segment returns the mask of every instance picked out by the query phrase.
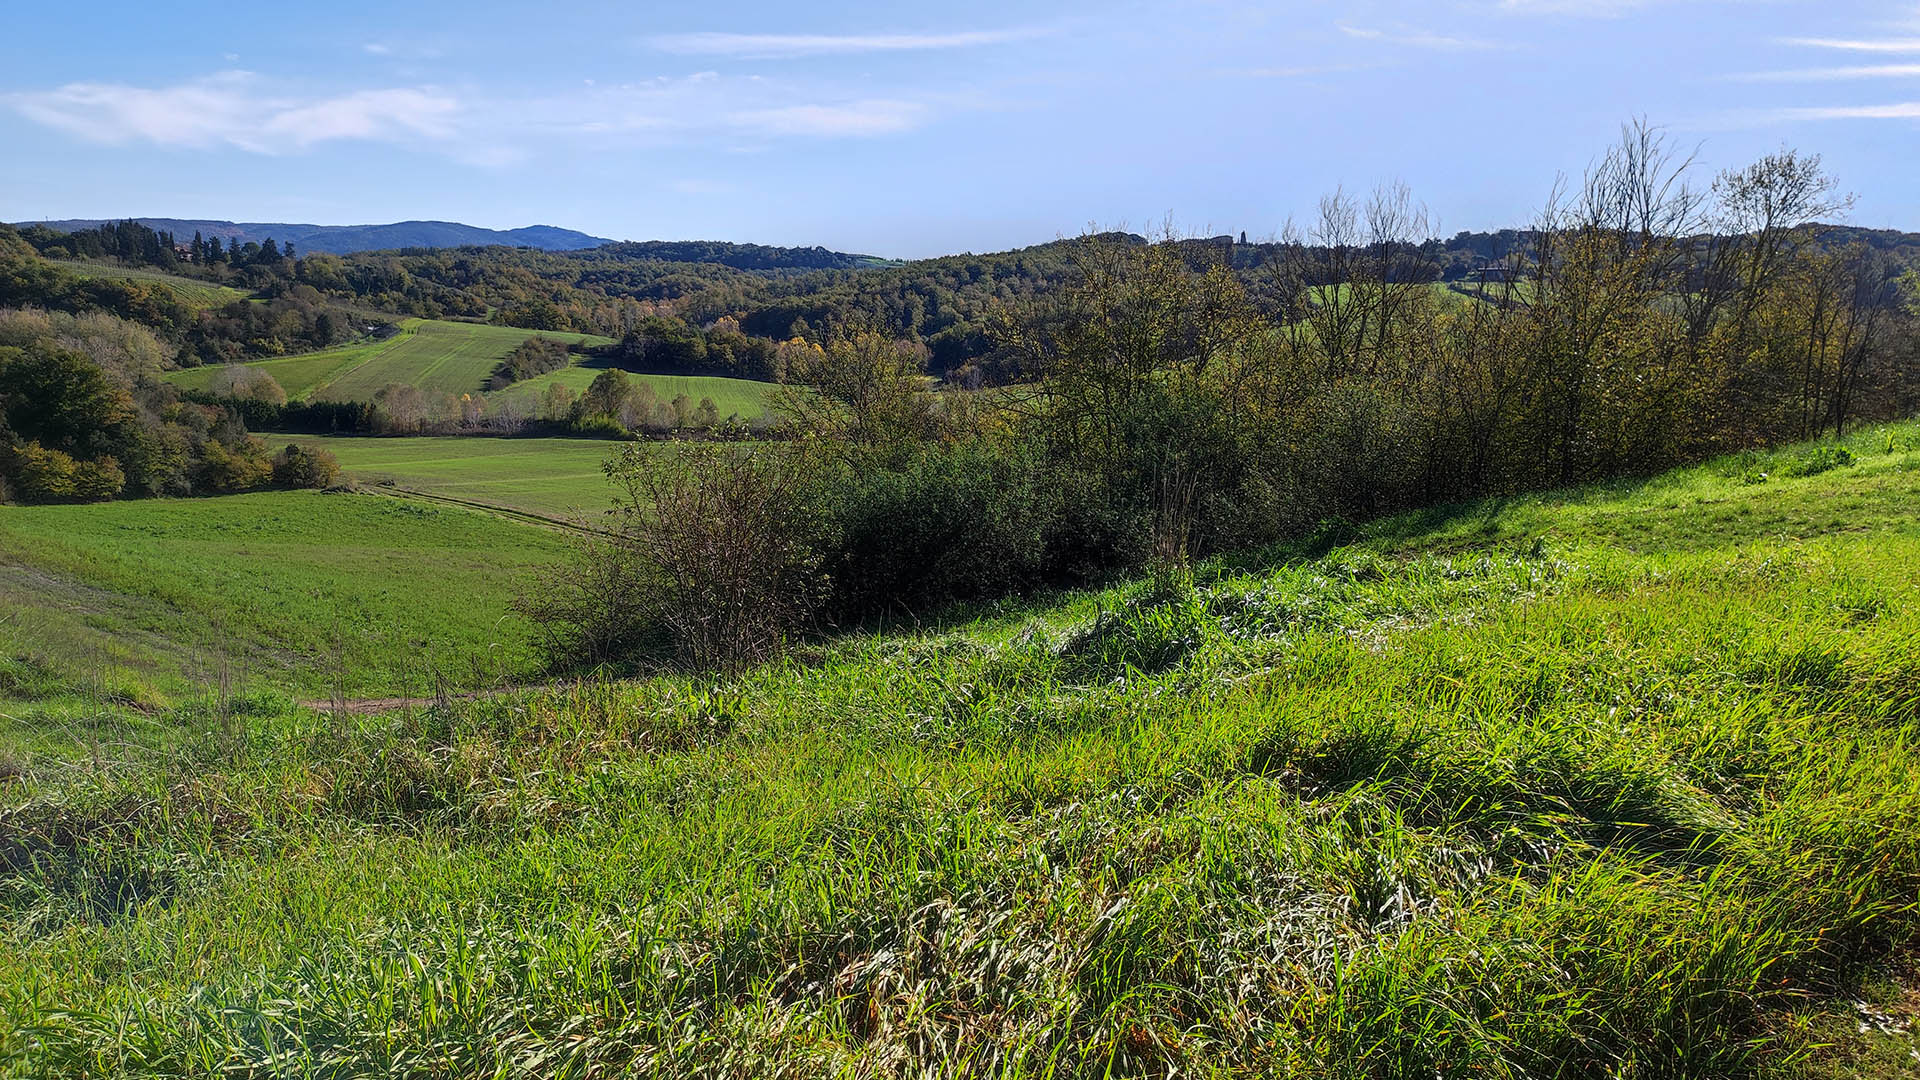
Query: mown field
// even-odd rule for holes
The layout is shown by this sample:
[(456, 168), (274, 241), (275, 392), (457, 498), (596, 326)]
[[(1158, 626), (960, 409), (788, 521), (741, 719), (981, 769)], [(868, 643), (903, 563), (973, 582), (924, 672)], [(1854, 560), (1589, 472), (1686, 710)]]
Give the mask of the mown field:
[[(607, 343), (609, 339), (579, 334), (527, 330), (438, 320), (405, 319), (399, 334), (381, 341), (362, 342), (317, 352), (249, 363), (274, 376), (291, 400), (368, 401), (389, 383), (402, 383), (439, 393), (480, 395), (497, 364), (528, 338), (537, 336), (590, 345)], [(734, 413), (747, 420), (763, 414), (775, 385), (723, 377), (634, 374), (632, 380), (650, 385), (662, 402), (684, 393), (696, 404), (703, 397), (713, 398), (723, 418)], [(524, 414), (534, 412), (549, 383), (562, 383), (579, 395), (599, 373), (598, 367), (574, 366), (486, 395), (494, 402), (512, 398)], [(216, 365), (169, 372), (166, 380), (184, 389), (207, 389), (221, 369)]]
[[(695, 405), (703, 398), (712, 398), (722, 419), (733, 414), (748, 421), (766, 412), (773, 396), (780, 389), (777, 384), (717, 376), (686, 376), (659, 374), (635, 374), (630, 376), (635, 382), (649, 385), (661, 402), (669, 402), (682, 393)], [(574, 366), (518, 384), (491, 395), (495, 399), (514, 398), (524, 412), (532, 412), (549, 385), (559, 383), (579, 394), (584, 392), (601, 371), (597, 367)]]
[(187, 306), (204, 309), (222, 307), (234, 301), (247, 299), (251, 294), (246, 290), (166, 273), (148, 268), (123, 267), (80, 260), (50, 260), (53, 264), (81, 277), (111, 280), (120, 280), (163, 285), (174, 293)]
[[(411, 385), (442, 394), (480, 394), (496, 365), (521, 343), (537, 335), (575, 343), (604, 344), (608, 339), (579, 334), (546, 332), (438, 320), (410, 319), (401, 322), (400, 332), (390, 338), (249, 364), (273, 375), (292, 400), (369, 400), (390, 382)], [(208, 388), (220, 368), (208, 366), (171, 373), (168, 380), (186, 389)]]
[[(468, 510), (383, 496), (276, 492), (184, 500), (145, 500), (83, 506), (6, 507), (0, 513), (0, 641), (17, 656), (58, 657), (88, 692), (156, 707), (217, 691), (220, 685), (324, 696), (339, 684), (355, 695), (419, 694), (446, 678), (470, 686), (527, 677), (534, 666), (528, 627), (505, 614), (513, 598), (562, 555), (565, 543), (554, 531)], [(71, 719), (99, 706), (99, 701), (63, 700), (51, 712)], [(20, 689), (0, 677), (0, 714)]]
[[(390, 480), (398, 488), (551, 517), (591, 516), (610, 507), (610, 489), (601, 465), (628, 443), (603, 440), (563, 438), (410, 437), (404, 438), (335, 437), (305, 441), (333, 453), (350, 479), (361, 485), (377, 487)], [(655, 453), (672, 454), (671, 443), (650, 447)]]
[[(50, 728), (30, 714), (7, 730), (0, 847), (0, 1073), (22, 1076), (885, 1076), (1747, 1077), (1912, 1075), (1920, 829), (1920, 424), (1857, 434), (1849, 460), (1809, 447), (1639, 482), (1438, 510), (1365, 528), (1345, 546), (1278, 549), (1198, 568), (1192, 588), (1122, 587), (998, 607), (916, 630), (820, 643), (785, 663), (727, 678), (677, 676), (580, 685), (354, 718), (266, 708), (216, 721), (200, 710), (99, 710), (85, 728)], [(39, 526), (50, 537), (116, 505)], [(412, 586), (438, 592), (457, 559)]]

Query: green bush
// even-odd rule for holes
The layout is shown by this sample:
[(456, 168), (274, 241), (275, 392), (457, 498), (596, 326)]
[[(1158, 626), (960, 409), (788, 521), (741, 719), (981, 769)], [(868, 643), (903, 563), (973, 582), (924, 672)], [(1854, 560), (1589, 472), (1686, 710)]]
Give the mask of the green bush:
[(322, 448), (306, 448), (296, 444), (289, 444), (273, 459), (272, 474), (275, 482), (288, 487), (322, 489), (333, 487), (339, 482), (340, 468), (334, 455)]

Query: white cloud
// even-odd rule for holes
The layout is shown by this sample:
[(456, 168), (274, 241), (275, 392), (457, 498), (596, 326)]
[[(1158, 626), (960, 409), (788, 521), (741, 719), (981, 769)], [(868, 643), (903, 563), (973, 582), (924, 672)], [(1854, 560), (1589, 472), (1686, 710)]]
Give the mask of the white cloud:
[(1920, 78), (1920, 64), (1890, 64), (1864, 66), (1789, 70), (1750, 73), (1730, 77), (1736, 81), (1762, 82), (1835, 81), (1884, 78)]
[(1920, 101), (1864, 106), (1811, 107), (1781, 110), (1779, 115), (1789, 118), (1820, 120), (1861, 119), (1920, 120)]
[(1656, 0), (1501, 0), (1499, 10), (1522, 14), (1553, 14), (1600, 17), (1615, 17), (1629, 10), (1645, 6)]
[(369, 42), (362, 46), (363, 51), (371, 55), (382, 56), (388, 55), (393, 51), (390, 45), (380, 42)]
[(747, 59), (783, 58), (875, 52), (937, 50), (994, 45), (1042, 36), (1049, 32), (1038, 27), (928, 34), (876, 34), (854, 35), (801, 34), (752, 34), (713, 32), (659, 35), (646, 40), (655, 49), (679, 54), (725, 56)]
[(808, 104), (738, 112), (727, 117), (727, 123), (745, 133), (784, 136), (867, 137), (905, 132), (921, 126), (927, 109), (918, 103), (894, 100), (874, 99), (833, 105)]
[(177, 148), (234, 148), (267, 155), (305, 152), (321, 145), (357, 141), (422, 147), (469, 164), (500, 167), (531, 159), (537, 147), (565, 142), (603, 150), (640, 142), (656, 145), (796, 139), (857, 139), (901, 135), (932, 121), (936, 107), (966, 107), (963, 99), (838, 93), (829, 87), (706, 72), (621, 85), (574, 86), (545, 94), (481, 99), (427, 87), (390, 87), (296, 96), (252, 73), (233, 71), (173, 86), (151, 88), (105, 83), (75, 83), (45, 91), (0, 95), (0, 107), (87, 141), (110, 145), (144, 143)]
[(1439, 51), (1470, 51), (1491, 49), (1500, 47), (1497, 43), (1483, 39), (1441, 34), (1414, 28), (1401, 27), (1391, 31), (1376, 28), (1343, 25), (1338, 28), (1350, 37), (1408, 47)]
[(426, 88), (370, 90), (307, 100), (268, 94), (256, 74), (232, 70), (172, 87), (146, 88), (107, 83), (73, 83), (48, 91), (10, 94), (0, 101), (25, 117), (92, 142), (114, 145), (143, 141), (170, 147), (204, 147), (228, 145), (259, 153), (279, 153), (340, 139), (399, 141), (414, 138), (445, 139), (453, 135), (452, 122), (461, 109), (460, 102), (442, 92)]
[(284, 138), (302, 147), (333, 139), (360, 139), (398, 141), (411, 135), (434, 139), (448, 139), (454, 135), (453, 122), (460, 110), (459, 102), (445, 96), (418, 89), (390, 89), (358, 92), (276, 112), (262, 127), (269, 137)]
[(1782, 44), (1851, 51), (1894, 53), (1920, 53), (1920, 38), (1839, 39), (1829, 38), (1782, 38)]

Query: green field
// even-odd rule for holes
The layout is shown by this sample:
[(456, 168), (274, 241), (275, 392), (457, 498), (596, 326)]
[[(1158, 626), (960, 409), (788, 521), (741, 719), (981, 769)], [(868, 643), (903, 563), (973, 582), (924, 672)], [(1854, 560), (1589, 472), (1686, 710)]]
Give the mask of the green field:
[[(722, 419), (735, 414), (745, 420), (761, 416), (779, 389), (778, 384), (717, 376), (684, 376), (660, 374), (635, 374), (630, 376), (634, 381), (647, 383), (662, 402), (670, 402), (676, 395), (685, 394), (695, 405), (703, 398), (712, 398)], [(567, 386), (577, 395), (584, 392), (600, 372), (598, 368), (575, 366), (520, 383), (491, 395), (497, 399), (512, 398), (518, 401), (523, 411), (533, 411), (549, 385), (557, 383)]]
[[(333, 453), (351, 480), (364, 486), (390, 481), (400, 488), (553, 517), (571, 517), (578, 511), (589, 515), (610, 505), (610, 489), (601, 465), (627, 443), (601, 440), (561, 438), (408, 437), (404, 438), (336, 437), (309, 441)], [(656, 451), (667, 454), (671, 449), (662, 444)]]
[[(305, 400), (331, 380), (359, 366), (384, 349), (389, 342), (371, 342), (339, 347), (312, 353), (249, 363), (244, 366), (266, 371), (272, 375), (292, 401)], [(224, 365), (208, 365), (167, 373), (165, 380), (185, 390), (206, 390), (212, 386)]]
[[(273, 375), (292, 400), (366, 401), (389, 383), (414, 385), (430, 391), (456, 395), (481, 393), (495, 366), (520, 344), (532, 336), (552, 337), (572, 343), (603, 344), (609, 339), (580, 334), (545, 332), (438, 320), (410, 319), (403, 322), (399, 333), (384, 340), (357, 344), (301, 355), (249, 363)], [(200, 367), (173, 373), (167, 379), (182, 388), (203, 389), (210, 385), (219, 367)]]
[(321, 694), (341, 672), (334, 656), (338, 638), (346, 683), (357, 693), (419, 692), (436, 666), (465, 683), (525, 675), (532, 663), (526, 626), (503, 615), (537, 568), (559, 557), (564, 544), (555, 532), (482, 513), (384, 496), (284, 492), (183, 500), (141, 500), (93, 506), (0, 507), (0, 633), (36, 653), (71, 659), (86, 678), (150, 686), (163, 698), (205, 689), (224, 655), (235, 679), (246, 673), (254, 684)]
[[(546, 332), (435, 320), (411, 319), (402, 323), (399, 335), (381, 341), (363, 342), (308, 354), (252, 362), (247, 365), (271, 373), (292, 400), (366, 401), (389, 383), (403, 383), (446, 394), (479, 394), (498, 363), (527, 338), (538, 336), (591, 345), (607, 343), (610, 339), (578, 334)], [(721, 377), (634, 374), (632, 379), (649, 384), (664, 402), (684, 392), (694, 403), (711, 396), (723, 418), (733, 413), (749, 419), (763, 414), (775, 384)], [(534, 412), (548, 384), (558, 382), (581, 394), (599, 373), (599, 368), (576, 366), (518, 384), (488, 396), (494, 400), (513, 398), (524, 412)], [(184, 389), (207, 389), (221, 369), (216, 365), (171, 372), (166, 379)]]
[(120, 280), (163, 285), (175, 293), (184, 305), (205, 309), (224, 306), (234, 301), (247, 299), (251, 294), (246, 290), (166, 273), (154, 269), (122, 267), (84, 261), (50, 260), (52, 264), (84, 278)]
[(493, 369), (515, 348), (532, 336), (550, 337), (572, 343), (605, 344), (609, 339), (586, 335), (528, 331), (522, 329), (430, 320), (408, 321), (400, 334), (366, 362), (338, 375), (316, 390), (315, 397), (337, 400), (368, 400), (388, 383), (401, 383), (455, 395), (481, 392)]
[[(12, 779), (1, 786), (0, 1075), (1325, 1077), (1342, 1079), (1912, 1076), (1912, 948), (1920, 922), (1920, 423), (1856, 434), (1850, 462), (1803, 447), (1638, 482), (1452, 507), (1376, 522), (1340, 549), (1281, 548), (1198, 567), (1193, 586), (1154, 593), (1146, 583), (1005, 605), (976, 620), (820, 643), (787, 662), (736, 675), (588, 683), (360, 718), (261, 708), (222, 728), (192, 710), (97, 711), (86, 725), (51, 726), (23, 705), (1, 739)], [(176, 538), (177, 503), (36, 510), (12, 543), (146, 553), (107, 584), (141, 594), (179, 576), (227, 604), (314, 587), (313, 552), (344, 544), (394, 597), (461, 597), (435, 617), (478, 629), (499, 601), (459, 575), (496, 576), (482, 539), (532, 534), (469, 516), (427, 518), (472, 539), (382, 563), (379, 547), (408, 546), (404, 503), (306, 495), (257, 497), (272, 512), (308, 514), (253, 539), (244, 500), (208, 500)], [(325, 607), (297, 597), (260, 618), (296, 634)], [(10, 678), (28, 694), (55, 677), (15, 661)], [(261, 573), (287, 561), (284, 591)]]

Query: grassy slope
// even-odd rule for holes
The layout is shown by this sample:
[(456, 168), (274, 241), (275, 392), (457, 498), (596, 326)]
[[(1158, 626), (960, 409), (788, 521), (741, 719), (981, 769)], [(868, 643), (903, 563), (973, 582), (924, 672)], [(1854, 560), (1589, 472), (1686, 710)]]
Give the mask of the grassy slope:
[[(696, 405), (702, 397), (712, 398), (722, 418), (735, 414), (747, 420), (765, 413), (770, 397), (779, 390), (777, 384), (717, 376), (684, 376), (657, 374), (636, 374), (630, 376), (633, 380), (650, 384), (660, 400), (670, 402), (676, 395), (685, 394)], [(524, 411), (533, 411), (549, 385), (556, 383), (568, 386), (577, 395), (584, 392), (600, 372), (598, 368), (574, 366), (518, 384), (493, 394), (495, 398), (514, 398)]]
[[(544, 332), (438, 320), (410, 319), (402, 322), (400, 334), (382, 341), (356, 344), (303, 355), (254, 362), (250, 365), (272, 373), (291, 399), (369, 400), (388, 383), (412, 384), (431, 391), (455, 394), (480, 393), (493, 368), (522, 342), (533, 336), (552, 337), (572, 343), (600, 344), (610, 339), (579, 334)], [(184, 388), (206, 388), (219, 368), (203, 367), (173, 373), (167, 378)]]
[(128, 281), (164, 285), (176, 294), (181, 302), (189, 306), (203, 309), (221, 307), (234, 301), (246, 299), (251, 295), (247, 290), (216, 284), (198, 279), (169, 274), (154, 269), (123, 267), (83, 261), (50, 260), (53, 264), (81, 277)]
[[(402, 488), (553, 517), (595, 512), (609, 506), (610, 489), (601, 465), (626, 443), (605, 440), (448, 437), (378, 438), (341, 437), (311, 440), (334, 454), (350, 477), (361, 484), (376, 485), (389, 479)], [(659, 452), (671, 452), (663, 443)]]
[[(589, 344), (605, 343), (609, 339), (579, 334), (544, 332), (445, 321), (412, 319), (402, 323), (402, 333), (384, 341), (353, 344), (318, 352), (249, 363), (273, 375), (291, 399), (369, 400), (388, 383), (402, 383), (451, 394), (479, 393), (499, 361), (529, 337), (542, 336)], [(663, 401), (685, 392), (696, 404), (701, 397), (712, 397), (723, 418), (734, 412), (747, 419), (762, 414), (775, 385), (742, 379), (644, 374), (631, 377), (651, 385)], [(574, 366), (488, 395), (495, 400), (513, 398), (523, 411), (533, 412), (549, 384), (556, 382), (582, 393), (599, 372), (597, 368)], [(168, 374), (168, 380), (185, 389), (206, 389), (220, 369), (209, 365)]]
[[(286, 392), (290, 400), (304, 400), (334, 379), (364, 363), (387, 348), (390, 342), (364, 342), (305, 354), (248, 363), (248, 367), (258, 368), (271, 374)], [(167, 373), (165, 379), (184, 390), (207, 390), (223, 367), (208, 365)]]
[[(563, 543), (550, 531), (479, 513), (379, 496), (286, 492), (187, 500), (149, 500), (89, 506), (10, 507), (0, 511), (0, 598), (14, 618), (4, 630), (29, 652), (65, 658), (85, 676), (118, 685), (151, 687), (133, 695), (167, 700), (216, 681), (223, 653), (230, 676), (318, 695), (331, 685), (336, 629), (341, 638), (347, 684), (356, 693), (419, 692), (435, 666), (467, 682), (525, 675), (532, 663), (526, 626), (501, 615), (535, 568), (558, 559)], [(8, 695), (0, 683), (0, 713)]]
[(37, 860), (0, 880), (0, 1006), (23, 1025), (0, 1040), (19, 1074), (177, 1074), (253, 1068), (328, 1075), (705, 1075), (957, 1073), (1007, 1075), (1630, 1076), (1903, 1075), (1912, 1040), (1854, 1025), (1853, 998), (1896, 1014), (1911, 1006), (1871, 963), (1914, 940), (1920, 820), (1920, 425), (1855, 437), (1859, 465), (1785, 479), (1777, 461), (1395, 519), (1320, 559), (1280, 552), (1205, 571), (1195, 591), (1155, 602), (1136, 588), (1061, 598), (932, 631), (842, 642), (801, 662), (728, 679), (599, 684), (364, 721), (257, 717), (217, 730), (189, 713), (110, 728), (128, 747), (95, 769), (84, 745), (23, 760), (0, 823)]
[(340, 375), (319, 391), (319, 396), (341, 400), (368, 400), (388, 383), (410, 384), (431, 391), (453, 394), (480, 393), (493, 369), (516, 347), (532, 336), (551, 337), (571, 343), (601, 344), (609, 339), (577, 334), (535, 333), (520, 329), (472, 324), (423, 320), (395, 339), (372, 361)]

